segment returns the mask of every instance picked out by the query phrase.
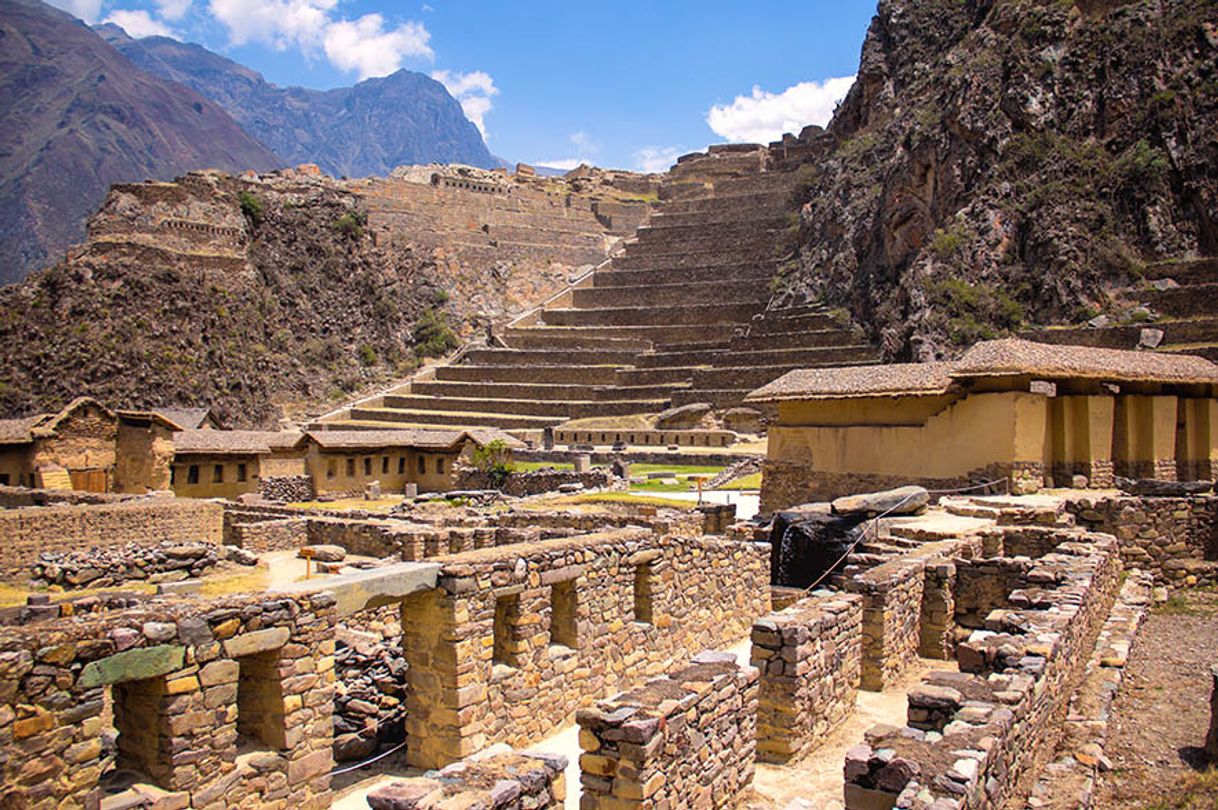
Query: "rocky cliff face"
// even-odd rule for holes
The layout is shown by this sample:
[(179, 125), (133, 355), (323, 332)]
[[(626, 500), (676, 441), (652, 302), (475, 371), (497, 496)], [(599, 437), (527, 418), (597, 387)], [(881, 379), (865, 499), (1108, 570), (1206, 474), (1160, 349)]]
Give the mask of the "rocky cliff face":
[(191, 169), (211, 167), (232, 170), (269, 169), (281, 164), (278, 158), (247, 134), (220, 107), (200, 95), (139, 70), (83, 24), (49, 6), (29, 0), (0, 0), (0, 283), (12, 282), (62, 255), (63, 249), (84, 237), (84, 220), (100, 204), (111, 184), (149, 178), (166, 179)]
[(209, 402), (234, 425), (273, 426), (284, 404), (307, 401), (316, 407), (402, 373), (415, 365), (415, 321), (435, 302), (429, 264), (417, 260), (408, 249), (379, 249), (365, 230), (362, 202), (330, 180), (288, 172), (273, 176), (240, 178), (214, 173), (194, 173), (174, 182), (116, 186), (90, 222), (90, 241), (71, 252), (67, 260), (0, 291), (0, 412), (17, 414), (49, 409), (86, 392), (119, 408)]
[(296, 87), (283, 88), (267, 82), (260, 74), (194, 44), (185, 44), (163, 36), (133, 40), (115, 25), (98, 28), (105, 39), (145, 71), (191, 88), (220, 105), (251, 135), (291, 164), (315, 163), (333, 177), (386, 176), (397, 166), (433, 163), (460, 163), (483, 168), (497, 167), (476, 127), (466, 118), (460, 106), (440, 83), (415, 72), (401, 70), (387, 77), (366, 80), (353, 86), (323, 92)]
[(803, 166), (797, 254), (787, 265), (780, 286), (795, 298), (807, 297), (850, 308), (881, 342), (888, 358), (926, 359), (951, 354), (964, 344), (1029, 323), (1071, 323), (1104, 307), (1108, 291), (1135, 278), (1144, 262), (1159, 258), (1218, 252), (1218, 4), (1201, 0), (881, 0), (863, 49), (858, 80), (826, 132), (810, 136), (816, 158)]

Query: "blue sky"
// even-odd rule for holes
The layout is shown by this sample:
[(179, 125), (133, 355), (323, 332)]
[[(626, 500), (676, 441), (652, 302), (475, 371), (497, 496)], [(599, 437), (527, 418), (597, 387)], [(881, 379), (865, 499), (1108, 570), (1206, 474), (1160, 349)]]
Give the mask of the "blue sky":
[(257, 70), (277, 84), (324, 88), (346, 85), (402, 67), (434, 75), (446, 83), (484, 133), (492, 152), (509, 160), (565, 166), (581, 161), (620, 168), (662, 170), (681, 154), (718, 142), (768, 140), (806, 123), (824, 123), (851, 82), (875, 3), (862, 0), (743, 4), (716, 0), (600, 3), (529, 0), (431, 0), (398, 4), (381, 0), (51, 0), (89, 22), (115, 20), (135, 36), (162, 33), (198, 43)]

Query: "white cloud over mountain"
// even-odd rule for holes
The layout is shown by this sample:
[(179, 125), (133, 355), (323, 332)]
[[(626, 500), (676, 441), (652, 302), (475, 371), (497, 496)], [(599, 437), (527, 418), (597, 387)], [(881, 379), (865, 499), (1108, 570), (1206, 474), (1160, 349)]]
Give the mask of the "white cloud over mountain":
[(492, 98), (500, 93), (490, 75), (482, 71), (475, 71), (464, 73), (445, 70), (436, 70), (431, 73), (431, 78), (443, 84), (450, 94), (460, 103), (467, 118), (476, 125), (485, 140), (487, 136), (484, 119), (493, 107)]
[(96, 23), (101, 13), (102, 0), (47, 0), (50, 5), (61, 9), (91, 24)]
[(118, 24), (133, 38), (141, 38), (151, 36), (173, 36), (174, 32), (163, 22), (152, 17), (148, 11), (142, 10), (118, 10), (111, 12), (102, 22)]
[(854, 82), (855, 76), (798, 83), (777, 94), (765, 91), (755, 85), (750, 96), (737, 96), (731, 104), (712, 106), (706, 116), (706, 122), (712, 131), (731, 142), (746, 143), (752, 142), (765, 143), (779, 139), (784, 132), (798, 133), (803, 127), (811, 124), (824, 125), (829, 122), (837, 105), (845, 96)]
[(684, 151), (681, 147), (667, 147), (645, 146), (635, 152), (634, 157), (636, 170), (646, 173), (662, 173), (672, 166)]

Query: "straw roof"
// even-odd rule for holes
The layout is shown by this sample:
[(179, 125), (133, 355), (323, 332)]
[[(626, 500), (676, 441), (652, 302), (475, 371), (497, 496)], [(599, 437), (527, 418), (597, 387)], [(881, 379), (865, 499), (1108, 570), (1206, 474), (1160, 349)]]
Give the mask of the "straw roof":
[(938, 363), (874, 365), (805, 369), (793, 371), (755, 391), (745, 399), (750, 402), (776, 402), (790, 400), (894, 396), (926, 396), (946, 393), (953, 384), (950, 374), (952, 363)]
[(272, 453), (272, 449), (286, 449), (294, 446), (302, 440), (303, 434), (295, 432), (199, 429), (182, 431), (174, 434), (174, 445), (176, 454), (225, 455), (260, 455)]
[(151, 412), (166, 419), (176, 425), (182, 430), (191, 430), (200, 429), (212, 416), (211, 410), (207, 408), (153, 408)]
[(466, 432), (457, 430), (392, 429), (380, 430), (332, 430), (310, 431), (307, 435), (324, 450), (364, 450), (395, 447), (402, 447), (437, 450), (451, 450), (462, 444), (466, 438)]
[(41, 414), (30, 417), (0, 420), (0, 445), (28, 444), (33, 441), (32, 429), (46, 419), (50, 418), (48, 414)]
[(108, 408), (96, 400), (89, 397), (78, 397), (56, 413), (42, 414), (24, 418), (0, 420), (0, 445), (28, 444), (36, 438), (46, 438), (53, 437), (59, 424), (80, 408), (88, 406), (96, 407), (104, 415), (112, 419), (116, 415)]
[(1001, 376), (1030, 376), (1045, 380), (1080, 379), (1125, 382), (1172, 383), (1183, 384), (1218, 384), (1218, 365), (1200, 357), (1162, 352), (1121, 350), (1072, 345), (1045, 344), (1021, 339), (1003, 339), (978, 343), (967, 352), (955, 366), (952, 376), (958, 379)]
[(1070, 345), (1043, 344), (1018, 338), (979, 342), (958, 361), (929, 363), (858, 366), (796, 370), (755, 391), (745, 399), (751, 402), (899, 396), (926, 396), (946, 393), (968, 380), (996, 377), (1029, 377), (1048, 381), (1075, 380), (1180, 384), (1218, 385), (1218, 365), (1200, 357), (1162, 352), (1119, 350)]

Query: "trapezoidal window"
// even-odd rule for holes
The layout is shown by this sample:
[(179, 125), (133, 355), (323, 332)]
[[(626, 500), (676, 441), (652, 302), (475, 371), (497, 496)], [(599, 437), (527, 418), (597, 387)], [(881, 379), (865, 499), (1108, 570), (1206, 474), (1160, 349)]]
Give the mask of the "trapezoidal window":
[(337, 466), (335, 461), (332, 460), (327, 462), (326, 475), (327, 479), (332, 479), (336, 476), (337, 472)]
[(382, 458), (381, 473), (387, 475), (390, 471), (390, 460), (388, 456)]
[(248, 475), (248, 469), (246, 463), (239, 463), (237, 466), (237, 480), (240, 482), (246, 482)]
[(403, 455), (398, 457), (397, 471), (398, 475), (404, 475), (406, 471), (406, 459)]
[(653, 609), (654, 591), (653, 570), (651, 564), (641, 564), (635, 567), (633, 587), (633, 604), (634, 622), (653, 624)]
[(420, 475), (426, 475), (426, 460), (424, 456), (420, 455), (417, 460), (417, 470)]
[(187, 482), (189, 484), (199, 484), (199, 465), (191, 465), (188, 467)]
[(438, 458), (435, 463), (436, 473), (443, 475), (445, 471), (445, 460), (442, 458)]
[(346, 461), (346, 476), (349, 478), (355, 478), (355, 460), (349, 457)]
[(224, 466), (221, 464), (217, 464), (213, 466), (212, 483), (223, 483), (224, 479)]
[(363, 458), (363, 470), (365, 476), (372, 476), (372, 458)]
[(579, 649), (578, 618), (578, 595), (575, 579), (555, 583), (551, 588), (551, 605), (550, 644), (563, 646), (572, 649)]
[(495, 664), (511, 667), (518, 667), (521, 659), (522, 642), (519, 636), (521, 615), (519, 594), (496, 596), (493, 630), (494, 637), (493, 660)]

